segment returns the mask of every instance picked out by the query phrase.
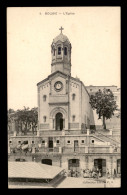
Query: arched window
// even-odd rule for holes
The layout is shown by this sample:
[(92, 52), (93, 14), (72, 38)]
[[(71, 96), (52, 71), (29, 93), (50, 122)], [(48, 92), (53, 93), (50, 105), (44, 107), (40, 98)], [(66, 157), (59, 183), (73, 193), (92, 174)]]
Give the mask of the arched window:
[(75, 100), (75, 96), (77, 95), (73, 94), (72, 95), (72, 100)]
[(43, 119), (44, 122), (46, 122), (46, 116), (44, 116)]
[(46, 101), (46, 95), (43, 96), (43, 101)]
[(64, 55), (67, 55), (67, 47), (64, 47)]
[(61, 55), (61, 47), (58, 47), (58, 55)]
[(75, 115), (72, 116), (72, 120), (74, 123), (75, 119)]

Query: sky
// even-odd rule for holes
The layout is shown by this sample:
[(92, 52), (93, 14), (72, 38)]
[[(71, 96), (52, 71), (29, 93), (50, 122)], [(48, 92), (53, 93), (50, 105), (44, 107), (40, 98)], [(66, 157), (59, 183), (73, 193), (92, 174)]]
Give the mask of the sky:
[(54, 38), (61, 33), (59, 29), (61, 26), (64, 28), (63, 32), (69, 39), (72, 45), (71, 61), (72, 67), (71, 72), (71, 76), (80, 78), (83, 82), (85, 86), (91, 85), (100, 86), (108, 86), (115, 85), (120, 87), (120, 54), (120, 32), (120, 7), (47, 7), (7, 7), (7, 60), (8, 108), (15, 109), (13, 110), (21, 109), (25, 106), (30, 108), (37, 107), (37, 83), (46, 78), (51, 72), (51, 45)]

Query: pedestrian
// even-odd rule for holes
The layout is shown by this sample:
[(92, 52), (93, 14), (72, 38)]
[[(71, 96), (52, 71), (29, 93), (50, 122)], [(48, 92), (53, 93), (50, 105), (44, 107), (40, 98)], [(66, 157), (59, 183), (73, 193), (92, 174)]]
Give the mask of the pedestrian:
[(116, 169), (114, 169), (114, 177), (116, 177)]
[(72, 170), (70, 170), (71, 176), (72, 178)]
[(99, 170), (97, 166), (97, 178), (99, 178)]
[(92, 177), (95, 178), (97, 177), (97, 173), (94, 171), (93, 170)]
[(64, 176), (68, 177), (67, 176), (67, 172), (65, 170)]
[(101, 177), (101, 168), (99, 171), (99, 177)]
[(78, 177), (78, 171), (76, 169), (75, 176), (76, 177)]
[(110, 178), (110, 174), (108, 168), (107, 171), (107, 178)]

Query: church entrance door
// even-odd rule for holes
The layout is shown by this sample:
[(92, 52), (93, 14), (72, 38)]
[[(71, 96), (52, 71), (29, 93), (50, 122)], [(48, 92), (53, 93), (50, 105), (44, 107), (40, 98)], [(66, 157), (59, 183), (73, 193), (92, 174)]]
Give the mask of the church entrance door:
[(56, 130), (63, 130), (63, 117), (62, 113), (58, 112), (60, 113), (57, 113), (55, 118), (56, 122)]

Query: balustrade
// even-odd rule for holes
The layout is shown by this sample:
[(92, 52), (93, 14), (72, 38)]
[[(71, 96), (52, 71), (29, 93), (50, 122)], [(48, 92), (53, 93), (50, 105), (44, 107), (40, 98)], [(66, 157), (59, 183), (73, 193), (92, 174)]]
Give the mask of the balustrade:
[[(56, 153), (71, 154), (75, 153), (80, 154), (85, 154), (86, 152), (86, 147), (58, 147), (50, 148), (46, 147), (42, 146), (44, 147), (36, 148), (35, 153)], [(110, 147), (88, 147), (88, 151), (89, 155), (91, 153), (110, 153)], [(19, 150), (15, 148), (12, 148), (11, 146), (10, 151), (11, 155), (13, 152), (13, 155), (26, 153), (26, 151)], [(117, 150), (113, 150), (112, 153), (120, 153), (120, 148), (117, 148)], [(28, 148), (27, 153), (27, 154), (31, 154), (32, 152), (32, 148)]]

